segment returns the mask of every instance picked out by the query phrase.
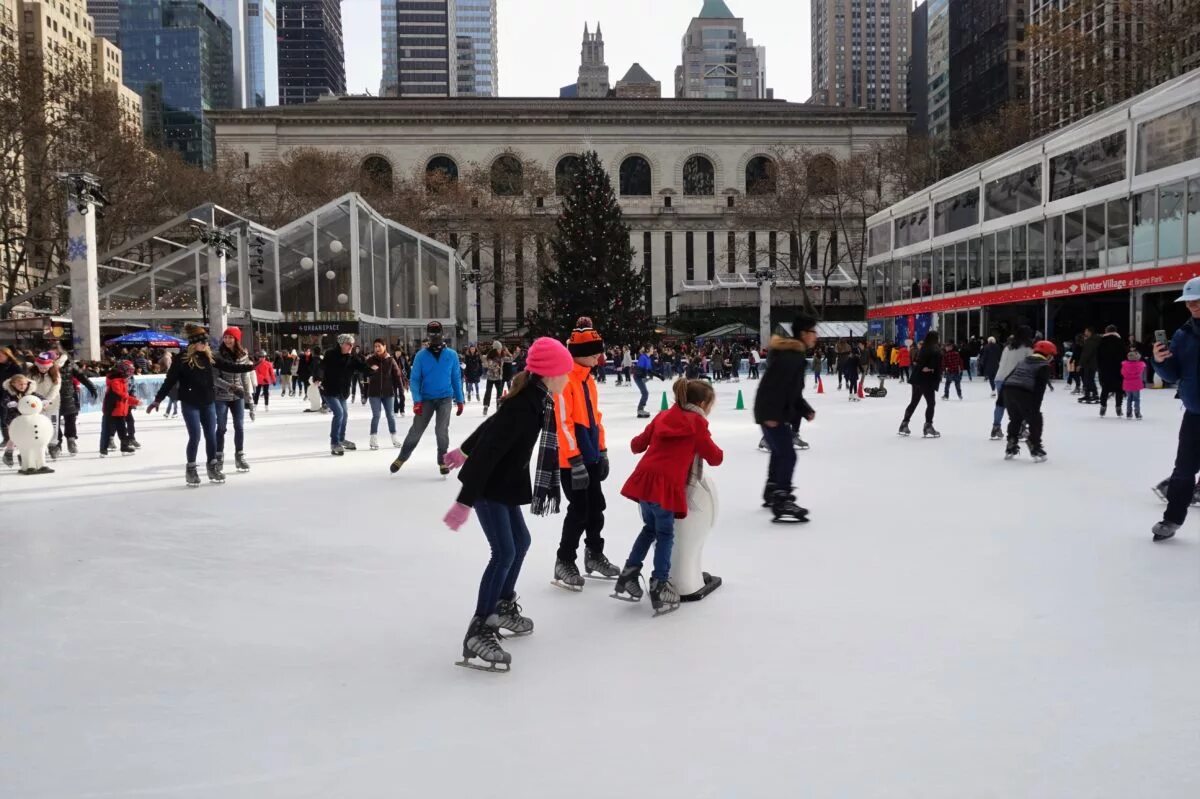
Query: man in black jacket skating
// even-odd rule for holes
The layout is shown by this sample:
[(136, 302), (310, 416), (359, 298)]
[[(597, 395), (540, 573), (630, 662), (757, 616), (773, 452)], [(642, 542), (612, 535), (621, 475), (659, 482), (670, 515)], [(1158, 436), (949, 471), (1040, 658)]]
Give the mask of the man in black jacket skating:
[(321, 392), (333, 415), (331, 422), (331, 455), (342, 456), (345, 450), (355, 450), (356, 446), (345, 438), (348, 416), (347, 400), (350, 394), (352, 383), (368, 372), (367, 364), (361, 355), (353, 353), (355, 338), (350, 333), (337, 336), (338, 346), (328, 351), (317, 367), (314, 377), (314, 384)]
[(755, 421), (760, 425), (771, 454), (764, 499), (770, 504), (776, 519), (786, 518), (795, 521), (807, 521), (807, 510), (797, 506), (792, 491), (792, 481), (796, 458), (790, 425), (797, 425), (801, 419), (814, 420), (815, 412), (803, 397), (807, 353), (817, 343), (816, 318), (801, 314), (793, 324), (793, 337), (776, 335), (772, 338), (767, 358), (767, 367), (755, 399)]

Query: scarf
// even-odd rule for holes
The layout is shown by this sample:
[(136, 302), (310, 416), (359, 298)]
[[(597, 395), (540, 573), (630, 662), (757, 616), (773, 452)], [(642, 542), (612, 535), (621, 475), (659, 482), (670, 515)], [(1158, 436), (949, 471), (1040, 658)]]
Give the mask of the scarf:
[[(703, 461), (701, 457), (695, 456), (689, 473), (688, 484), (699, 484), (703, 476)], [(689, 403), (682, 406), (683, 410), (701, 415), (702, 417), (707, 418), (707, 414), (699, 406)]]
[(558, 441), (555, 426), (556, 417), (554, 397), (543, 389), (544, 395), (543, 427), (539, 444), (537, 466), (535, 473), (533, 500), (531, 510), (534, 515), (542, 516), (559, 513), (561, 499), (559, 481)]

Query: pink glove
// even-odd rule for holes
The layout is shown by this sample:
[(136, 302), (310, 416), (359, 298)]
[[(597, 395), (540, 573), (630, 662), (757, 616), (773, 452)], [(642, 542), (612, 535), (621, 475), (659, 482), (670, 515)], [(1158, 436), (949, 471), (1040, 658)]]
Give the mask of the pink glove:
[(467, 457), (460, 449), (456, 449), (447, 453), (443, 459), (443, 463), (452, 470), (457, 469), (465, 464)]
[(456, 502), (454, 506), (448, 511), (443, 520), (446, 525), (453, 531), (458, 531), (461, 527), (468, 519), (471, 513), (471, 508), (460, 503)]

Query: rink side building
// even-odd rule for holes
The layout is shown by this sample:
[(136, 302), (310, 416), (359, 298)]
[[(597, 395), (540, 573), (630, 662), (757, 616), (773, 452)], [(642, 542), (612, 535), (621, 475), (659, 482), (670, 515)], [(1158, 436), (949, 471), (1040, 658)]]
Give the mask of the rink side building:
[(1173, 329), (1186, 318), (1186, 311), (1174, 302), (1184, 281), (1200, 274), (1200, 70), (1195, 70), (1145, 93), (948, 178), (897, 203), (868, 219), (869, 316), (874, 331), (901, 339), (930, 323), (952, 341), (963, 341), (972, 335), (1005, 335), (1017, 324), (1026, 324), (1061, 342), (1089, 327), (1112, 324), (1146, 342), (1156, 329)]

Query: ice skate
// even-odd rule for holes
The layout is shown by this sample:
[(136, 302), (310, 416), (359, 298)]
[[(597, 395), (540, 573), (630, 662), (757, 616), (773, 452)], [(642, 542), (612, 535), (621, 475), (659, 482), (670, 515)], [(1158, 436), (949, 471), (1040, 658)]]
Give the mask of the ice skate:
[(1031, 458), (1032, 458), (1035, 463), (1041, 463), (1046, 461), (1048, 457), (1046, 452), (1040, 443), (1038, 444), (1028, 443)]
[(940, 438), (941, 434), (933, 427), (932, 423), (926, 423), (923, 428), (923, 438)]
[(224, 456), (223, 451), (217, 451), (216, 456), (216, 460), (220, 469), (223, 470), (224, 464)]
[(67, 438), (67, 446), (68, 452), (70, 456), (76, 456), (78, 453), (77, 439), (73, 438)]
[(1160, 521), (1152, 528), (1153, 540), (1157, 542), (1168, 540), (1174, 536), (1181, 525), (1172, 522), (1164, 521)]
[(3, 462), (6, 466), (11, 467), (14, 465), (14, 459), (12, 451), (5, 451), (3, 457)]
[(669, 580), (660, 581), (652, 578), (649, 585), (650, 602), (653, 608), (655, 617), (676, 611), (680, 606), (680, 597)]
[(344, 455), (344, 448), (339, 444), (335, 444), (331, 446), (331, 455), (340, 457)]
[(1191, 507), (1200, 507), (1200, 485), (1197, 485), (1196, 489), (1194, 490), (1193, 497), (1190, 503)]
[(134, 454), (136, 450), (135, 450), (130, 441), (121, 442), (120, 448), (121, 454)]
[(473, 616), (463, 643), (463, 659), (454, 665), (481, 671), (501, 673), (510, 671), (511, 657), (499, 644), (498, 637), (499, 617), (495, 613), (485, 620)]
[(450, 467), (446, 464), (440, 461), (438, 465), (439, 473), (443, 476), (448, 476), (451, 471)]
[(769, 452), (770, 450), (765, 440), (765, 438), (761, 438), (757, 448), (761, 452)]
[(235, 451), (235, 467), (238, 472), (248, 472), (250, 468), (242, 451)]
[(57, 460), (59, 454), (61, 450), (61, 444), (52, 444), (47, 447), (47, 453), (48, 457), (52, 460)]
[(768, 482), (764, 489), (762, 507), (764, 508), (768, 508), (772, 507), (774, 495), (776, 492), (777, 488), (775, 484)]
[(1140, 421), (1144, 418), (1143, 417), (1141, 413), (1140, 410), (1136, 412), (1136, 417), (1135, 415), (1136, 420)]
[(1099, 416), (1102, 418), (1106, 417), (1107, 409), (1106, 405), (1101, 405), (1099, 411)]
[(595, 553), (589, 549), (585, 548), (585, 572), (588, 578), (611, 580), (617, 579), (621, 572), (603, 553)]
[(389, 469), (390, 473), (394, 474), (397, 473), (406, 462), (406, 460), (399, 456), (390, 464)]
[(793, 443), (794, 449), (799, 450), (807, 450), (810, 448), (809, 444), (800, 438), (799, 434), (795, 434), (793, 438)]
[(771, 508), (773, 515), (773, 522), (780, 523), (803, 523), (808, 522), (808, 511), (795, 503), (793, 494), (783, 491), (777, 491), (774, 496)]
[(185, 474), (186, 484), (190, 487), (199, 487), (201, 483), (197, 470), (197, 467), (195, 463), (190, 463), (186, 465)]
[[(497, 614), (499, 621), (499, 629), (498, 634), (500, 638), (516, 637), (528, 635), (534, 631), (534, 622), (529, 618), (522, 615), (522, 608), (515, 598), (511, 600), (501, 600), (497, 607)], [(510, 635), (505, 635), (503, 631), (508, 631)]]
[(207, 475), (210, 482), (217, 484), (225, 483), (225, 479), (220, 462), (215, 459), (207, 463)]
[(641, 567), (626, 567), (621, 573), (614, 586), (614, 592), (609, 596), (622, 601), (638, 603), (644, 594), (641, 584)]
[(378, 440), (378, 436), (375, 434), (371, 434), (369, 438), (369, 446), (370, 450), (379, 450)]
[[(1156, 496), (1163, 502), (1167, 502), (1167, 490), (1169, 486), (1170, 480), (1169, 478), (1161, 481), (1152, 489)], [(1196, 492), (1200, 493), (1200, 487), (1198, 487)], [(1195, 500), (1193, 500), (1193, 505), (1195, 504)]]
[(1017, 457), (1020, 453), (1019, 443), (1017, 439), (1009, 437), (1005, 453), (1005, 460), (1011, 460)]
[(391, 434), (391, 440), (393, 447), (398, 449), (402, 448), (403, 444), (402, 440), (398, 438), (395, 434)]
[(906, 437), (911, 435), (911, 432), (908, 421), (903, 421), (899, 427), (898, 434)]
[(135, 449), (140, 449), (142, 445), (139, 443), (135, 437), (131, 436), (129, 440), (132, 445)]
[(650, 418), (650, 413), (643, 409), (639, 409), (637, 413), (637, 418), (642, 419), (646, 418)]
[(1000, 440), (1004, 437), (1000, 425), (993, 425), (990, 435), (990, 440)]
[(356, 445), (352, 441), (344, 440), (340, 442), (342, 448), (347, 451), (356, 451)]
[(556, 560), (552, 585), (574, 592), (582, 592), (585, 582), (579, 572), (575, 563)]

